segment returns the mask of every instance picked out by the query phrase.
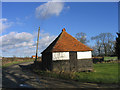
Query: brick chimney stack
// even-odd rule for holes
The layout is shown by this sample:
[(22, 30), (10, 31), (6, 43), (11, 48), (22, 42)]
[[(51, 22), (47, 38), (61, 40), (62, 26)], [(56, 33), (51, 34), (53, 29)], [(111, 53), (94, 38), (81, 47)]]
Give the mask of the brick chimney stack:
[(67, 30), (65, 29), (64, 27), (62, 30), (63, 32)]

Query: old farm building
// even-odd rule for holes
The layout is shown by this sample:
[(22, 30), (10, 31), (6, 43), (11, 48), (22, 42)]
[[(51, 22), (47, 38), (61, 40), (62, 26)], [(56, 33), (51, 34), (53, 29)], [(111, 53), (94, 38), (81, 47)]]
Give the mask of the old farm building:
[(92, 58), (91, 60), (92, 56), (92, 49), (83, 44), (79, 41), (66, 32), (65, 28), (64, 28), (58, 37), (42, 52), (42, 59), (43, 67), (45, 70), (58, 71), (79, 71), (77, 72), (82, 71), (91, 70), (93, 69), (92, 62)]

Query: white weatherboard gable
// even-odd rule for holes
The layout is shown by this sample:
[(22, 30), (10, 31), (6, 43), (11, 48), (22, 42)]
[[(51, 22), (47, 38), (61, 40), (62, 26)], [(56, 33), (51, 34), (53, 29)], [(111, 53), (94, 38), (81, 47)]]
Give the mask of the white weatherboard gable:
[(91, 51), (85, 51), (83, 52), (77, 52), (77, 59), (87, 59), (92, 58), (92, 54)]
[(69, 52), (53, 52), (52, 55), (52, 60), (69, 60)]

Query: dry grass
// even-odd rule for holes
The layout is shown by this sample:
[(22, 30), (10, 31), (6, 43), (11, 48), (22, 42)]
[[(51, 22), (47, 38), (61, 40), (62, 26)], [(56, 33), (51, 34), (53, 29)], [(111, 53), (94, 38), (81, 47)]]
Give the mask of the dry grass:
[[(10, 58), (2, 58), (2, 67), (7, 67), (11, 65), (25, 62), (30, 62), (36, 60), (33, 58), (23, 58), (14, 57)], [(41, 60), (40, 57), (39, 59)]]

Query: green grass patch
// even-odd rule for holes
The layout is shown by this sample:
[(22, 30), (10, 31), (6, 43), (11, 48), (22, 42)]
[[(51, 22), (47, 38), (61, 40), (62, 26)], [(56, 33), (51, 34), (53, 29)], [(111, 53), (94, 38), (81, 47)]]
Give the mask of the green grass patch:
[(34, 72), (35, 72), (41, 75), (46, 76), (58, 78), (67, 79), (71, 79), (82, 82), (86, 82), (99, 83), (108, 83), (113, 84), (111, 83), (116, 84), (120, 81), (118, 81), (118, 75), (119, 77), (118, 72), (118, 63), (101, 63), (99, 64), (94, 64), (94, 72), (75, 72), (73, 73), (69, 72), (71, 73), (67, 73), (61, 72), (63, 73), (58, 73), (47, 71), (42, 71), (35, 69), (34, 68)]
[(77, 74), (74, 76), (77, 76), (73, 79), (76, 79), (80, 81), (82, 81), (80, 80), (89, 82), (102, 83), (118, 83), (118, 63), (101, 63), (99, 64), (94, 64), (94, 72), (90, 72), (88, 73), (84, 72), (86, 73), (82, 72), (78, 73), (79, 72), (74, 73)]
[(104, 61), (113, 60), (117, 60), (117, 57), (104, 57)]
[(9, 62), (11, 63), (2, 64), (2, 68), (8, 67), (12, 65), (21, 63), (26, 62), (31, 62), (35, 60), (31, 59), (30, 59), (28, 60), (17, 61)]

